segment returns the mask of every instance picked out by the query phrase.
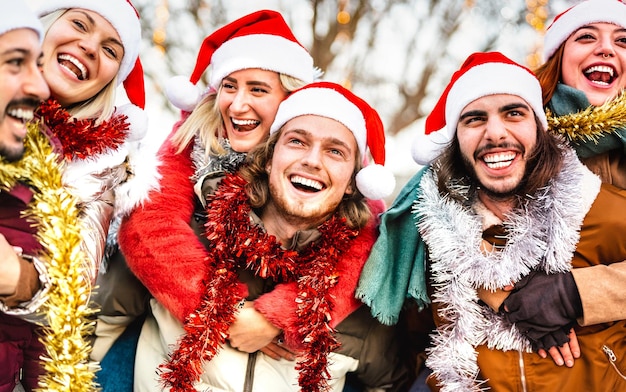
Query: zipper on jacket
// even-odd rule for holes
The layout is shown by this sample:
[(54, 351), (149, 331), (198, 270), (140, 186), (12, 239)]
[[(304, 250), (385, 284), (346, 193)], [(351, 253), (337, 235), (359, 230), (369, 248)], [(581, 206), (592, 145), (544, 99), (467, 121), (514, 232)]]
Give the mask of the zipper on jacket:
[(520, 381), (522, 388), (522, 392), (527, 392), (526, 378), (525, 373), (525, 365), (523, 356), (523, 352), (520, 350), (518, 351), (519, 357), (520, 377)]
[(623, 375), (615, 363), (617, 360), (616, 356), (613, 351), (613, 350), (608, 347), (607, 345), (603, 345), (602, 348), (603, 352), (605, 353), (608, 358), (610, 363), (618, 374), (621, 377), (626, 380), (626, 376)]
[(258, 352), (254, 352), (249, 354), (248, 359), (246, 372), (243, 390), (243, 392), (251, 392), (253, 387), (254, 378), (254, 374)]

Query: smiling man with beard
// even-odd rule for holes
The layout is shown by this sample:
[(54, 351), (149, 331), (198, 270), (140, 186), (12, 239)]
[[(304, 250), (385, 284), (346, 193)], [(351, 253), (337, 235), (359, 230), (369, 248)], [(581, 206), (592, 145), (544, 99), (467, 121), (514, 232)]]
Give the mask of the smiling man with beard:
[[(206, 243), (203, 288), (196, 298), (187, 298), (195, 307), (182, 324), (159, 301), (151, 300), (152, 312), (144, 324), (137, 349), (135, 391), (163, 391), (163, 382), (174, 391), (212, 390), (289, 391), (341, 391), (350, 372), (366, 387), (397, 391), (406, 381), (407, 372), (398, 355), (395, 329), (376, 322), (367, 308), (353, 296), (361, 268), (376, 237), (377, 216), (382, 210), (382, 204), (364, 198), (380, 199), (393, 189), (393, 176), (384, 167), (384, 130), (379, 116), (369, 105), (346, 89), (334, 83), (316, 82), (295, 91), (281, 103), (271, 128), (269, 140), (250, 152), (247, 162), (238, 173), (204, 181), (198, 196), (206, 201), (206, 224), (196, 232)], [(170, 257), (172, 268), (139, 271), (146, 275), (150, 272), (159, 285), (185, 284), (174, 271), (187, 261), (178, 257), (178, 249), (164, 249), (157, 238), (141, 252), (163, 252)], [(368, 150), (376, 164), (362, 165)], [(152, 222), (144, 221), (135, 231), (148, 230)], [(128, 246), (135, 246), (131, 237), (123, 242)], [(154, 373), (158, 367), (161, 374), (161, 381)]]
[(27, 7), (21, 1), (14, 4), (3, 7), (0, 23), (0, 156), (7, 161), (14, 161), (22, 157), (23, 147), (23, 140), (26, 134), (25, 122), (33, 118), (33, 112), (42, 100), (49, 96), (49, 90), (41, 74), (40, 63), (42, 55), (40, 42), (42, 29), (40, 23)]
[[(22, 0), (17, 0), (0, 5), (0, 165), (20, 161), (24, 153), (24, 141), (27, 131), (26, 122), (33, 119), (34, 111), (41, 101), (49, 97), (49, 89), (40, 71), (42, 27), (38, 19)], [(40, 307), (46, 286), (40, 279), (39, 274), (43, 267), (39, 260), (33, 257), (39, 246), (33, 235), (35, 230), (21, 215), (23, 208), (32, 196), (32, 192), (26, 185), (18, 184), (9, 191), (0, 190), (0, 271), (0, 312), (15, 315), (31, 312)], [(0, 392), (11, 392), (20, 380), (21, 368), (38, 369), (38, 358), (30, 355), (30, 348), (41, 345), (37, 340), (33, 341), (18, 328), (3, 325), (0, 331), (0, 376)], [(36, 385), (38, 371), (34, 371), (34, 377), (26, 381), (27, 387)]]
[[(386, 215), (381, 218), (381, 234), (364, 269), (358, 292), (382, 320), (397, 320), (399, 309), (380, 305), (396, 294), (401, 305), (408, 294), (427, 310), (411, 316), (415, 331), (432, 331), (420, 344), (427, 347), (426, 365), (433, 372), (427, 382), (432, 391), (554, 391), (614, 391), (626, 389), (626, 320), (582, 326), (576, 323), (584, 314), (577, 283), (569, 271), (617, 263), (626, 258), (626, 224), (622, 215), (626, 204), (626, 192), (604, 183), (578, 160), (574, 151), (562, 139), (547, 132), (547, 118), (543, 109), (540, 83), (532, 72), (497, 52), (472, 54), (454, 75), (426, 122), (426, 133), (415, 140), (413, 158), (427, 164), (402, 191)], [(504, 300), (506, 287), (513, 286), (514, 292), (524, 287), (533, 275), (553, 276), (538, 296), (526, 291), (536, 301), (528, 314), (519, 314), (517, 303)], [(376, 279), (387, 275), (397, 277), (392, 284), (409, 290), (398, 291), (380, 284)], [(533, 324), (527, 322), (528, 316), (539, 316), (548, 322)], [(415, 256), (405, 266), (404, 254)]]

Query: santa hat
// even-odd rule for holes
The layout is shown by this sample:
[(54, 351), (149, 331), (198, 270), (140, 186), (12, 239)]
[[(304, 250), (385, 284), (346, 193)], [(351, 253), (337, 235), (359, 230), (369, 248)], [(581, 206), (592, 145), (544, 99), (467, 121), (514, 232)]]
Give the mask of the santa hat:
[(545, 129), (547, 129), (547, 119), (543, 108), (541, 88), (539, 82), (532, 71), (520, 65), (498, 52), (481, 52), (470, 55), (458, 71), (454, 73), (448, 85), (431, 113), (426, 119), (425, 134), (420, 134), (414, 142), (412, 152), (413, 158), (418, 164), (425, 165), (433, 161), (449, 143), (454, 137), (461, 112), (468, 104), (481, 97), (497, 94), (509, 94), (521, 97), (529, 104)]
[(205, 38), (199, 50), (195, 67), (188, 81), (182, 75), (169, 81), (166, 87), (166, 94), (174, 106), (186, 111), (191, 111), (200, 100), (200, 93), (195, 86), (207, 68), (211, 65), (210, 87), (217, 90), (223, 78), (233, 72), (244, 69), (255, 68), (283, 73), (308, 83), (313, 81), (319, 72), (314, 66), (312, 57), (308, 52), (297, 40), (279, 12), (268, 10), (262, 10), (247, 15), (224, 26)]
[(550, 58), (563, 42), (567, 40), (572, 33), (583, 26), (594, 23), (611, 23), (622, 27), (626, 27), (626, 4), (618, 0), (587, 0), (571, 7), (555, 17), (553, 21), (546, 31), (544, 41), (544, 50), (543, 48), (544, 59)]
[(145, 93), (143, 69), (139, 57), (141, 38), (141, 28), (137, 11), (129, 0), (43, 0), (38, 3), (35, 8), (37, 14), (41, 17), (58, 10), (77, 8), (89, 10), (99, 14), (112, 24), (119, 35), (124, 47), (124, 53), (118, 73), (118, 83), (123, 83), (126, 94), (133, 106), (127, 105), (118, 108), (117, 112), (127, 116), (132, 126), (130, 140), (136, 140), (141, 139), (147, 130), (147, 117), (143, 111), (145, 107)]
[(357, 187), (364, 196), (372, 200), (381, 199), (390, 195), (395, 187), (395, 179), (392, 173), (384, 167), (385, 159), (385, 136), (382, 122), (378, 114), (371, 106), (348, 90), (337, 84), (329, 82), (315, 82), (301, 88), (290, 94), (280, 105), (270, 130), (270, 134), (277, 132), (285, 123), (296, 117), (306, 115), (313, 115), (325, 117), (338, 121), (348, 128), (354, 134), (361, 156), (365, 159), (368, 146), (371, 155), (375, 163), (366, 166), (357, 173), (356, 180)]
[(26, 4), (23, 0), (14, 0), (3, 9), (3, 14), (0, 18), (0, 34), (3, 34), (12, 30), (24, 28), (28, 28), (33, 30), (37, 33), (41, 40), (43, 36), (42, 32), (43, 30), (41, 23), (34, 13)]

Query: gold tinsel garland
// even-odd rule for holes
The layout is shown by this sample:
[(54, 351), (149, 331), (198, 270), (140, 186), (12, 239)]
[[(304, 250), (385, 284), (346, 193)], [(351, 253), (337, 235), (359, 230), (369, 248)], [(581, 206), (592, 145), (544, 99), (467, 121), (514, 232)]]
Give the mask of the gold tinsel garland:
[(569, 140), (576, 142), (583, 142), (590, 141), (597, 142), (598, 138), (622, 128), (626, 128), (626, 93), (621, 93), (614, 99), (605, 103), (600, 106), (590, 106), (584, 110), (574, 113), (561, 116), (555, 116), (547, 109), (548, 128), (551, 132), (563, 135)]
[(37, 228), (37, 238), (43, 248), (39, 257), (46, 265), (51, 287), (43, 311), (47, 322), (42, 339), (46, 352), (42, 358), (46, 373), (40, 379), (40, 391), (92, 391), (97, 389), (94, 377), (98, 366), (89, 362), (90, 345), (85, 339), (93, 330), (94, 326), (90, 318), (95, 311), (89, 307), (90, 289), (90, 282), (85, 280), (84, 254), (80, 249), (81, 240), (77, 204), (76, 198), (67, 192), (62, 182), (63, 167), (45, 135), (40, 132), (38, 123), (28, 124), (28, 134), (25, 140), (25, 150), (23, 159), (9, 164), (0, 158), (0, 189), (8, 191), (18, 182), (26, 183), (35, 190), (33, 199), (26, 213), (27, 218), (33, 221)]

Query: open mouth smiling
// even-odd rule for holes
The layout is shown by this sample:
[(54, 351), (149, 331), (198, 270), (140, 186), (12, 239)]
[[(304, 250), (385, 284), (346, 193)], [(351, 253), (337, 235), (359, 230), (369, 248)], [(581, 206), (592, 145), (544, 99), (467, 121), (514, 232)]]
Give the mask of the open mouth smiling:
[(88, 71), (86, 67), (76, 58), (70, 55), (66, 54), (62, 54), (58, 56), (58, 61), (60, 65), (69, 71), (75, 74), (78, 79), (82, 81), (88, 79)]
[(22, 108), (10, 108), (10, 109), (6, 111), (9, 116), (25, 123), (33, 119), (34, 117), (34, 109)]
[(324, 189), (324, 184), (320, 182), (295, 175), (290, 178), (290, 180), (293, 186), (298, 189), (307, 192), (314, 192), (312, 193), (318, 192)]
[(592, 66), (584, 70), (584, 74), (587, 79), (596, 84), (603, 86), (609, 86), (615, 79), (617, 77), (615, 69), (610, 66), (602, 65), (603, 66), (597, 65), (599, 66)]
[(240, 131), (244, 132), (246, 131), (250, 131), (256, 128), (260, 123), (260, 121), (256, 120), (240, 120), (232, 118), (231, 117), (231, 121), (234, 129)]
[(498, 169), (510, 166), (517, 155), (513, 152), (508, 152), (504, 153), (497, 153), (484, 155), (482, 159), (485, 164), (491, 169)]

